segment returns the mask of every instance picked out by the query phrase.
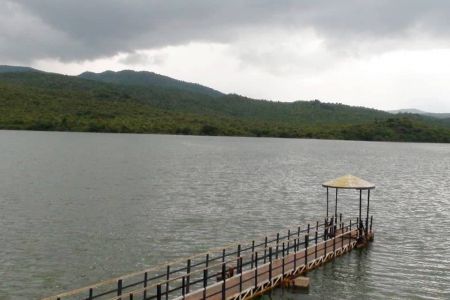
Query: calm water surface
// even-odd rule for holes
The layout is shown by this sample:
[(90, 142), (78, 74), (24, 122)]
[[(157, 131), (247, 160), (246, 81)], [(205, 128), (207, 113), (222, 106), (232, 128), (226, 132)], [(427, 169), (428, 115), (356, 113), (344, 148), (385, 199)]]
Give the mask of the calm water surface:
[[(303, 224), (324, 217), (325, 192), (320, 184), (326, 180), (350, 173), (374, 182), (377, 186), (372, 195), (371, 207), (374, 216), (375, 242), (367, 249), (350, 253), (310, 273), (312, 284), (308, 294), (297, 294), (293, 291), (278, 289), (269, 296), (273, 299), (320, 299), (361, 298), (450, 299), (450, 145), (437, 144), (383, 143), (281, 139), (108, 134), (28, 132), (0, 131), (0, 299), (34, 299), (148, 267), (156, 263), (202, 251), (243, 238), (252, 238), (294, 224)], [(346, 216), (356, 216), (358, 207), (357, 192), (342, 192), (339, 210)]]

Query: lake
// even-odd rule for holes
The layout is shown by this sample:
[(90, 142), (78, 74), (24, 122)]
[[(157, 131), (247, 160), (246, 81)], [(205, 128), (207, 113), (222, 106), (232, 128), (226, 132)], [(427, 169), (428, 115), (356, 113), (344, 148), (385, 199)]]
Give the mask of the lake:
[[(368, 249), (356, 250), (310, 273), (311, 287), (308, 294), (301, 294), (302, 299), (370, 298), (375, 299), (398, 298), (450, 299), (450, 144), (395, 143), (257, 138), (78, 133), (0, 131), (0, 299), (35, 299), (149, 267), (157, 263), (202, 251), (238, 240), (249, 239), (293, 225), (302, 225), (325, 217), (326, 192), (320, 183), (349, 173), (375, 183), (377, 187), (371, 194), (371, 212), (374, 217), (375, 240)], [(346, 217), (356, 217), (359, 203), (357, 191), (341, 192), (339, 211)], [(293, 291), (278, 289), (271, 293), (271, 299), (299, 299)]]

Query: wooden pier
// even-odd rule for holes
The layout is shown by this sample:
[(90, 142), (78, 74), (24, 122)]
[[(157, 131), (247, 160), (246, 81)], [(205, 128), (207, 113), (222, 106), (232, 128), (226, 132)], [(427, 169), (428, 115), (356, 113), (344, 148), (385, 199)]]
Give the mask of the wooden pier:
[(373, 185), (359, 182), (338, 187), (329, 182), (323, 185), (327, 188), (327, 217), (328, 215), (328, 188), (336, 188), (336, 208), (334, 216), (305, 226), (292, 228), (258, 239), (233, 244), (226, 247), (213, 249), (207, 252), (173, 262), (160, 265), (153, 268), (108, 280), (83, 288), (63, 293), (43, 300), (83, 299), (87, 300), (98, 299), (121, 300), (146, 299), (167, 300), (171, 299), (184, 300), (201, 300), (251, 299), (281, 285), (290, 286), (294, 278), (358, 247), (364, 246), (375, 237), (372, 228), (373, 218), (368, 215), (368, 204), (366, 220), (359, 217), (353, 220), (349, 219), (343, 220), (342, 215), (337, 216), (337, 188), (353, 188), (359, 190), (361, 208), (362, 190), (367, 190), (368, 200)]

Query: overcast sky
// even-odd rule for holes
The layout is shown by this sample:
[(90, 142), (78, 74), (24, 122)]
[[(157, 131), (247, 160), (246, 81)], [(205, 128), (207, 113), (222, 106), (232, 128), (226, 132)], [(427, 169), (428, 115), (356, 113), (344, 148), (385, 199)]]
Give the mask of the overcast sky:
[(85, 0), (0, 0), (0, 64), (24, 65), (65, 74), (78, 74), (86, 70), (96, 71), (130, 69), (152, 71), (187, 81), (197, 82), (227, 93), (236, 93), (251, 97), (283, 101), (318, 99), (325, 101), (372, 107), (382, 109), (415, 108), (436, 112), (450, 112), (450, 1), (446, 0), (266, 0)]

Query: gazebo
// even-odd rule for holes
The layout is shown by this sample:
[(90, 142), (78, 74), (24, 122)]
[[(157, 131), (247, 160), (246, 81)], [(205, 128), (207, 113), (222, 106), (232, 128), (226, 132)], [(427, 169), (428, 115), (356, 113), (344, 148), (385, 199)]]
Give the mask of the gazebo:
[(329, 214), (329, 189), (335, 189), (335, 206), (334, 219), (336, 224), (337, 217), (338, 189), (350, 189), (359, 190), (359, 229), (362, 231), (364, 228), (362, 220), (362, 198), (363, 190), (367, 190), (367, 200), (366, 221), (364, 233), (367, 237), (368, 231), (369, 210), (370, 196), (370, 190), (375, 188), (375, 185), (367, 181), (352, 175), (346, 175), (326, 182), (321, 185), (326, 188), (327, 194), (326, 217), (328, 221)]

